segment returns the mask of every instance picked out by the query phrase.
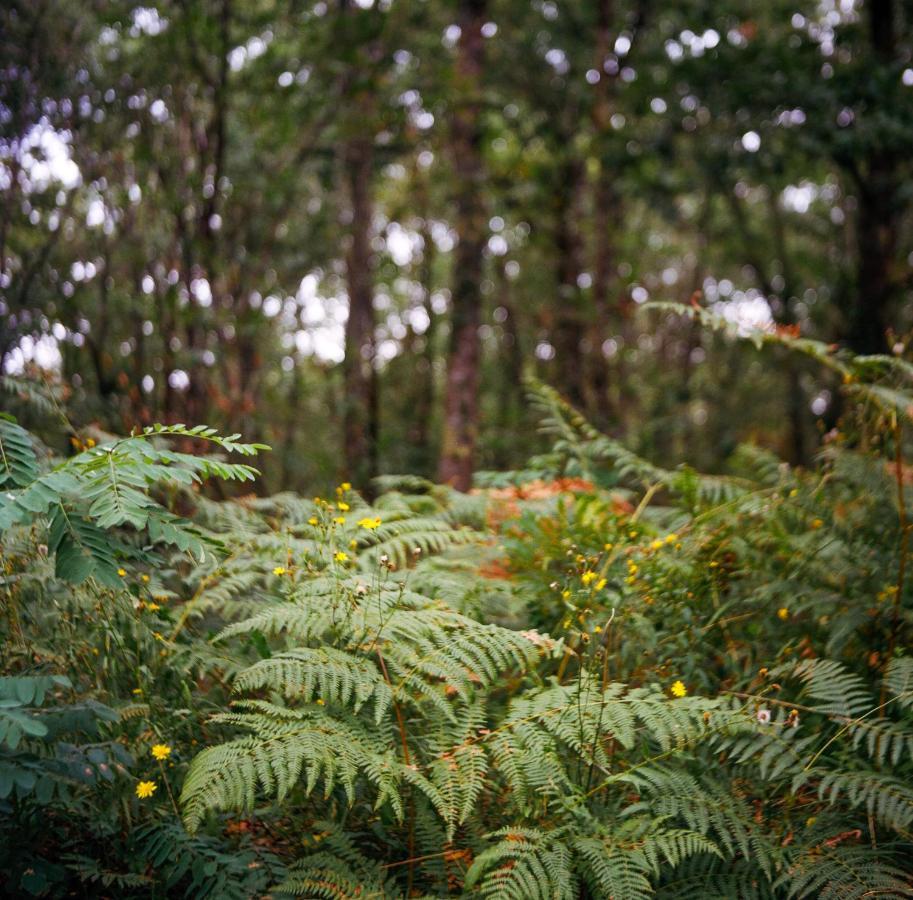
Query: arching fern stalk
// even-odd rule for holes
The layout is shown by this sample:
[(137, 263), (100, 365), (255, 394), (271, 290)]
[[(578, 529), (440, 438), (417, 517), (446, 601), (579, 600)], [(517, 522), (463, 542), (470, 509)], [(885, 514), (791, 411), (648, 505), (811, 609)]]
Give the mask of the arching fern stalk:
[(188, 521), (172, 513), (152, 497), (151, 488), (165, 481), (187, 486), (211, 477), (250, 482), (258, 472), (250, 465), (174, 451), (162, 446), (158, 438), (177, 437), (199, 439), (229, 453), (253, 456), (266, 445), (239, 443), (239, 435), (221, 437), (213, 428), (157, 425), (145, 428), (140, 434), (92, 447), (42, 473), (29, 434), (9, 418), (2, 417), (0, 427), (0, 535), (14, 525), (44, 519), (48, 525), (48, 547), (55, 557), (57, 576), (77, 584), (91, 576), (111, 588), (119, 584), (118, 558), (137, 554), (111, 534), (112, 529), (125, 527), (148, 534), (149, 544), (170, 544), (201, 557), (211, 541)]

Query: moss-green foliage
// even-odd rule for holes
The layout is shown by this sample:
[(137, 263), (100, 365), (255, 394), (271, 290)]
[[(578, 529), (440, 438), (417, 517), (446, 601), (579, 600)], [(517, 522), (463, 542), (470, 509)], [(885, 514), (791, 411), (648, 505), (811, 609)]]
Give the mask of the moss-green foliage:
[[(141, 897), (386, 896), (753, 898), (907, 896), (913, 876), (913, 659), (908, 654), (911, 621), (905, 526), (910, 495), (903, 440), (907, 371), (892, 360), (854, 358), (800, 341), (795, 348), (842, 372), (848, 385), (847, 418), (811, 471), (794, 470), (758, 447), (739, 447), (724, 475), (660, 469), (594, 429), (549, 388), (529, 386), (556, 446), (521, 474), (484, 477), (493, 489), (466, 496), (408, 477), (386, 478), (372, 505), (346, 484), (328, 499), (281, 495), (214, 502), (196, 490), (205, 477), (248, 479), (250, 468), (169, 448), (162, 441), (205, 438), (225, 453), (257, 450), (201, 429), (155, 429), (56, 461), (13, 421), (2, 419), (4, 664), (0, 685), (0, 882), (8, 895)], [(567, 476), (576, 493), (549, 488), (550, 479)], [(155, 782), (153, 796), (138, 798), (137, 784)], [(150, 749), (165, 744), (171, 750), (160, 763)]]

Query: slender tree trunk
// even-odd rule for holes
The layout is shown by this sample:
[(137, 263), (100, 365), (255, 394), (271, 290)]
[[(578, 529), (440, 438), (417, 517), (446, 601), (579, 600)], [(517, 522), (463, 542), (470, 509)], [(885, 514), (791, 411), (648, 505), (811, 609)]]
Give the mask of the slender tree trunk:
[[(876, 145), (869, 153), (863, 175), (858, 181), (857, 264), (857, 297), (848, 322), (847, 342), (858, 353), (878, 353), (885, 351), (885, 333), (890, 323), (890, 306), (895, 297), (897, 287), (892, 271), (896, 253), (903, 200), (899, 200), (898, 156), (893, 150)], [(895, 59), (897, 50), (896, 27), (896, 10), (894, 0), (871, 0), (867, 4), (871, 48), (878, 65), (888, 65)]]
[(418, 209), (421, 220), (422, 255), (416, 274), (421, 287), (423, 307), (428, 317), (428, 326), (422, 338), (422, 351), (416, 362), (416, 392), (414, 420), (410, 423), (408, 431), (423, 473), (430, 475), (434, 470), (435, 458), (432, 446), (432, 421), (435, 405), (435, 349), (438, 317), (434, 310), (431, 298), (435, 248), (430, 229), (427, 176), (416, 170), (414, 179)]
[(620, 319), (619, 310), (614, 308), (610, 300), (614, 257), (613, 223), (622, 221), (619, 198), (614, 185), (614, 173), (611, 169), (607, 144), (611, 140), (610, 125), (613, 102), (613, 79), (605, 70), (604, 64), (612, 50), (611, 33), (614, 16), (614, 0), (598, 0), (597, 15), (595, 67), (601, 77), (593, 87), (594, 95), (591, 115), (593, 123), (599, 164), (593, 188), (593, 272), (592, 295), (594, 314), (589, 336), (588, 375), (591, 397), (593, 422), (601, 426), (610, 415), (609, 404), (610, 378), (609, 363), (602, 352), (602, 345)]
[(555, 250), (557, 258), (557, 302), (553, 339), (559, 388), (573, 405), (582, 410), (588, 406), (586, 391), (586, 367), (583, 360), (586, 352), (588, 315), (578, 281), (581, 268), (581, 244), (578, 226), (579, 214), (579, 188), (582, 171), (581, 163), (576, 157), (568, 156), (563, 165), (556, 185), (555, 210)]
[(478, 331), (481, 323), (483, 254), (486, 240), (486, 222), (483, 195), (483, 167), (481, 155), (480, 87), (484, 58), (484, 43), (481, 31), (486, 16), (487, 0), (460, 0), (458, 20), (461, 30), (456, 66), (456, 72), (460, 101), (452, 116), (451, 145), (456, 182), (456, 225), (459, 242), (455, 253), (450, 342), (444, 412), (444, 426), (439, 476), (442, 481), (464, 491), (471, 486), (478, 425), (478, 401), (480, 346)]
[(377, 447), (375, 346), (370, 237), (372, 221), (371, 180), (373, 164), (373, 144), (371, 139), (359, 136), (349, 139), (344, 154), (345, 176), (349, 195), (351, 222), (346, 259), (347, 287), (349, 302), (349, 311), (345, 334), (344, 376), (346, 395), (344, 410), (344, 434), (346, 475), (363, 490), (377, 473)]

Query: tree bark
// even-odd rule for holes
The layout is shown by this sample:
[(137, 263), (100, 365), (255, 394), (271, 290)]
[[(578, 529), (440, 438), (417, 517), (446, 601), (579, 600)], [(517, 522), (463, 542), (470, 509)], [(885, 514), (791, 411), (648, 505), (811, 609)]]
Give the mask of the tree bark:
[[(893, 149), (875, 144), (865, 161), (864, 175), (858, 179), (857, 264), (857, 298), (848, 321), (847, 342), (855, 352), (863, 354), (881, 353), (885, 351), (885, 333), (890, 323), (890, 306), (896, 295), (897, 287), (892, 271), (897, 248), (902, 202), (899, 198), (898, 157)], [(895, 58), (897, 47), (895, 28), (896, 13), (894, 0), (872, 0), (868, 4), (870, 46), (877, 65), (889, 65)]]
[(586, 392), (586, 367), (583, 360), (586, 352), (587, 325), (589, 318), (578, 282), (581, 266), (582, 246), (578, 227), (579, 215), (579, 188), (582, 172), (580, 160), (569, 154), (559, 171), (555, 200), (555, 250), (556, 254), (557, 302), (553, 339), (559, 388), (571, 404), (583, 411), (588, 406)]
[(370, 243), (372, 216), (371, 181), (373, 162), (373, 143), (370, 138), (354, 137), (349, 140), (344, 152), (345, 176), (349, 195), (351, 223), (346, 259), (347, 286), (349, 310), (345, 333), (344, 379), (346, 392), (344, 411), (344, 433), (346, 476), (364, 490), (377, 472), (377, 383), (375, 367), (375, 346), (371, 251)]
[(480, 85), (484, 60), (484, 42), (481, 30), (485, 20), (487, 0), (460, 0), (458, 20), (461, 30), (456, 66), (457, 91), (460, 101), (452, 116), (451, 145), (456, 183), (456, 225), (459, 241), (455, 252), (450, 341), (446, 386), (442, 448), (439, 470), (440, 480), (464, 492), (471, 486), (478, 427), (478, 401), (480, 346), (478, 331), (481, 323), (483, 255), (486, 239), (486, 222), (483, 195), (483, 166), (481, 154)]
[(615, 248), (614, 244), (613, 223), (622, 221), (619, 196), (616, 189), (607, 146), (611, 140), (610, 123), (613, 105), (613, 82), (604, 65), (612, 49), (611, 32), (614, 19), (614, 0), (599, 0), (597, 13), (595, 69), (601, 76), (593, 88), (594, 95), (591, 113), (599, 164), (593, 188), (593, 272), (592, 295), (594, 312), (589, 339), (589, 381), (592, 409), (588, 412), (597, 426), (606, 425), (609, 417), (609, 400), (610, 380), (609, 363), (602, 352), (602, 345), (609, 336), (613, 325), (617, 326), (621, 320), (620, 310), (609, 300), (613, 279)]

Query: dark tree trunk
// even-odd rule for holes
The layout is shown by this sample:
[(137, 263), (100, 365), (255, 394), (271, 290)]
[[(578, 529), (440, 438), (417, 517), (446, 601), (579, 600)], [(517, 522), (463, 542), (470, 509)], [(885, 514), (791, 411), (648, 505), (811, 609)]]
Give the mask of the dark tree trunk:
[(557, 257), (557, 300), (553, 338), (559, 388), (573, 405), (582, 410), (586, 407), (586, 367), (583, 363), (583, 356), (586, 352), (587, 325), (589, 318), (578, 282), (581, 266), (581, 242), (578, 228), (579, 214), (578, 194), (582, 168), (578, 159), (571, 157), (564, 162), (556, 187), (555, 208), (555, 250)]
[[(859, 199), (857, 229), (857, 297), (848, 322), (847, 342), (854, 351), (865, 354), (885, 352), (885, 334), (890, 323), (890, 309), (897, 287), (892, 272), (897, 247), (901, 208), (898, 172), (898, 156), (893, 150), (876, 144), (866, 159), (862, 176), (858, 179)], [(878, 65), (889, 65), (896, 56), (896, 13), (894, 0), (871, 0), (866, 5), (868, 10), (870, 43), (873, 55)]]
[(410, 440), (414, 446), (421, 472), (433, 477), (436, 458), (432, 444), (432, 422), (435, 406), (435, 352), (438, 318), (432, 303), (435, 246), (432, 238), (429, 220), (428, 185), (424, 174), (416, 172), (415, 179), (417, 200), (421, 219), (422, 256), (416, 275), (421, 286), (423, 306), (428, 317), (428, 325), (423, 337), (422, 353), (416, 360), (416, 394), (413, 420), (409, 427)]
[(483, 194), (483, 167), (481, 155), (480, 88), (484, 56), (484, 43), (481, 30), (485, 20), (487, 0), (460, 0), (458, 20), (461, 30), (456, 66), (457, 86), (462, 99), (452, 116), (451, 145), (456, 183), (456, 224), (459, 242), (455, 253), (450, 342), (444, 410), (443, 437), (439, 473), (440, 479), (460, 490), (468, 490), (471, 485), (477, 436), (480, 347), (478, 331), (481, 323), (483, 254), (486, 240), (486, 221)]
[(355, 137), (348, 142), (344, 154), (345, 176), (349, 195), (351, 223), (346, 259), (347, 284), (349, 311), (345, 334), (344, 376), (346, 395), (344, 410), (344, 433), (346, 476), (364, 490), (377, 472), (377, 445), (375, 343), (370, 239), (372, 220), (371, 179), (373, 164), (373, 143), (369, 138)]
[(885, 333), (890, 323), (890, 306), (896, 290), (891, 271), (896, 252), (899, 215), (896, 197), (897, 181), (894, 160), (887, 153), (877, 153), (870, 161), (866, 182), (860, 185), (857, 230), (857, 297), (849, 323), (847, 342), (855, 352), (864, 354), (885, 352)]
[(594, 87), (592, 114), (596, 145), (599, 149), (599, 166), (593, 189), (593, 272), (592, 295), (594, 314), (589, 338), (588, 373), (592, 408), (590, 414), (597, 425), (605, 425), (608, 418), (610, 381), (609, 364), (602, 351), (602, 345), (621, 318), (619, 310), (610, 302), (614, 258), (613, 223), (622, 221), (619, 198), (614, 185), (615, 174), (612, 170), (608, 150), (608, 143), (611, 139), (610, 124), (613, 102), (613, 79), (605, 70), (604, 64), (612, 50), (611, 32), (614, 16), (614, 0), (599, 0), (597, 14), (595, 67), (601, 77)]

